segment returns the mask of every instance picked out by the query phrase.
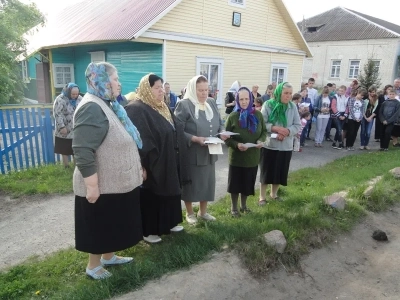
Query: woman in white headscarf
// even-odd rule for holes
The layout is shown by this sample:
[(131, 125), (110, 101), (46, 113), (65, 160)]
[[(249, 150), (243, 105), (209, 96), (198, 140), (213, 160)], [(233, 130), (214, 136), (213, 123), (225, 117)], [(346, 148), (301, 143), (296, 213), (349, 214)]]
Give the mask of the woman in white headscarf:
[[(178, 102), (175, 111), (176, 118), (184, 124), (184, 129), (189, 149), (189, 170), (192, 183), (184, 186), (182, 192), (182, 200), (185, 201), (186, 209), (186, 219), (189, 224), (193, 224), (197, 223), (197, 219), (202, 219), (214, 222), (215, 218), (207, 212), (207, 202), (214, 201), (215, 193), (215, 162), (218, 160), (217, 155), (211, 155), (205, 143), (207, 137), (211, 137), (216, 135), (222, 131), (222, 121), (216, 104), (214, 100), (208, 97), (208, 80), (203, 76), (195, 76), (188, 83), (184, 99)], [(200, 202), (200, 208), (196, 218), (194, 214), (192, 204), (194, 202)], [(224, 141), (228, 136), (221, 136)]]
[(236, 104), (235, 98), (236, 100), (236, 95), (241, 85), (239, 81), (235, 81), (232, 85), (228, 92), (226, 93), (225, 100), (225, 106), (226, 108), (225, 112), (226, 114), (230, 114), (233, 110)]

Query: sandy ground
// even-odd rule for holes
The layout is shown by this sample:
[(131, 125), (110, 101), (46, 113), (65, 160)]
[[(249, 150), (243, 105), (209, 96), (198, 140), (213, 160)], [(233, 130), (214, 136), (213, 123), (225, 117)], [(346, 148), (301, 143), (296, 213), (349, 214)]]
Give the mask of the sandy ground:
[[(272, 273), (268, 277), (255, 279), (241, 265), (239, 258), (233, 252), (216, 254), (207, 262), (194, 266), (187, 270), (165, 276), (159, 280), (150, 282), (142, 289), (114, 299), (119, 300), (139, 299), (144, 300), (179, 300), (183, 299), (198, 300), (202, 299), (233, 300), (244, 299), (248, 300), (269, 299), (277, 300), (290, 299), (304, 300), (309, 299), (350, 299), (355, 300), (400, 299), (400, 287), (399, 283), (400, 273), (399, 265), (400, 233), (399, 221), (400, 204), (385, 213), (377, 214), (370, 214), (364, 222), (356, 226), (352, 232), (338, 237), (336, 241), (323, 248), (312, 252), (301, 262), (304, 277), (297, 273), (291, 274), (287, 273), (283, 267)], [(371, 238), (372, 232), (377, 229), (382, 229), (388, 234), (389, 242), (377, 242)]]

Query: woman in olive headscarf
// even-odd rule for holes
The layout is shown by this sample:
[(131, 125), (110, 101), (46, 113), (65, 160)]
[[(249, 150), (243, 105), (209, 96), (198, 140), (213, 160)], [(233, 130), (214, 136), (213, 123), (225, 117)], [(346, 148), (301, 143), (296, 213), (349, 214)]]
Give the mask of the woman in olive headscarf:
[(181, 185), (190, 183), (188, 175), (187, 159), (184, 158), (187, 148), (182, 124), (178, 122), (170, 109), (164, 101), (163, 79), (154, 74), (148, 74), (141, 79), (136, 100), (130, 102), (125, 108), (129, 117), (134, 120), (143, 140), (143, 146), (139, 151), (143, 166), (147, 173), (147, 177), (140, 190), (143, 234), (145, 242), (154, 243), (161, 242), (160, 236), (183, 230), (182, 226), (177, 225), (182, 222), (181, 195)]
[(263, 206), (267, 202), (265, 198), (267, 184), (271, 184), (270, 199), (281, 200), (277, 194), (280, 185), (286, 186), (290, 162), (293, 149), (293, 137), (300, 131), (301, 127), (300, 119), (296, 105), (290, 101), (292, 98), (292, 87), (289, 83), (285, 82), (278, 85), (274, 92), (273, 98), (267, 101), (263, 106), (261, 111), (263, 115), (266, 124), (267, 132), (277, 134), (276, 138), (270, 138), (262, 152), (260, 164), (260, 197), (259, 204)]

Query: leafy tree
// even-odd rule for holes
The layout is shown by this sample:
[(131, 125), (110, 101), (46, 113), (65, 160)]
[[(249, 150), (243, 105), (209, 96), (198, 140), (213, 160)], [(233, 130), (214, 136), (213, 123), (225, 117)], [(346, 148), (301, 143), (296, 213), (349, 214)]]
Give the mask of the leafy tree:
[(381, 82), (379, 71), (376, 67), (375, 61), (370, 58), (364, 66), (357, 79), (362, 87), (366, 88), (367, 90), (373, 85), (375, 85), (378, 90), (379, 86), (380, 88)]
[(24, 37), (24, 33), (41, 23), (43, 25), (45, 20), (43, 15), (37, 8), (35, 4), (26, 5), (17, 0), (0, 0), (0, 103), (18, 102), (23, 97), (23, 89), (25, 85), (22, 80), (21, 69), (18, 61), (16, 59), (18, 55), (26, 53), (27, 42)]

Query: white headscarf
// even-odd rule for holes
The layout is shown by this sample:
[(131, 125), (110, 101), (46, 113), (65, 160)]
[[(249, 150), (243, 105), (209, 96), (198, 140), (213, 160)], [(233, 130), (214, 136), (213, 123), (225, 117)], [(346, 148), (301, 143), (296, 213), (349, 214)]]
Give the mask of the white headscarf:
[[(184, 99), (188, 99), (194, 104), (195, 108), (195, 118), (198, 119), (199, 117), (199, 111), (200, 103), (198, 100), (196, 90), (197, 80), (201, 77), (205, 78), (207, 80), (204, 76), (200, 75), (192, 78), (188, 83), (186, 88), (186, 92), (184, 98)], [(204, 103), (205, 107), (205, 113), (207, 121), (211, 122), (211, 121), (213, 117), (213, 111), (210, 105), (206, 102)]]
[(236, 94), (241, 86), (240, 87), (240, 83), (237, 81), (235, 81), (232, 85), (228, 92), (232, 92), (235, 96)]

